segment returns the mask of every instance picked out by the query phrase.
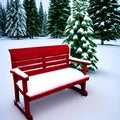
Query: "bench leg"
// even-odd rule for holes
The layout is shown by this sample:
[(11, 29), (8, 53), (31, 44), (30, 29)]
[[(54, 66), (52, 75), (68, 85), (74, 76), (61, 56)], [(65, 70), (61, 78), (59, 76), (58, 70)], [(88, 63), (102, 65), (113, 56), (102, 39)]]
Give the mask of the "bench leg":
[(84, 82), (80, 84), (81, 88), (81, 89), (77, 87), (74, 86), (70, 87), (72, 89), (80, 93), (81, 95), (85, 96), (89, 95), (88, 94), (86, 90), (86, 82)]
[(86, 82), (84, 82), (80, 84), (81, 86), (81, 92), (80, 90), (81, 95), (85, 96), (89, 95), (88, 94), (86, 90)]
[(27, 119), (28, 120), (33, 120), (32, 115), (30, 113), (30, 103), (24, 96), (24, 107), (22, 106), (20, 102), (15, 100), (14, 103), (20, 111), (24, 114)]
[(24, 101), (25, 111), (25, 115), (28, 120), (33, 120), (32, 115), (30, 113), (30, 103), (24, 96)]
[(16, 85), (14, 89), (15, 97), (15, 101), (18, 102), (19, 102), (19, 91)]

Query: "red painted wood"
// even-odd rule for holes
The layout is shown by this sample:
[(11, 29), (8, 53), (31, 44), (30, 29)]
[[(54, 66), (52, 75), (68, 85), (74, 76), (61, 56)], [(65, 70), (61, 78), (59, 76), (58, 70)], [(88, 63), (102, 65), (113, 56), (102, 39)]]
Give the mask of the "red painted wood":
[(31, 64), (22, 66), (19, 66), (18, 68), (24, 71), (32, 69), (42, 68), (43, 67), (43, 63), (40, 62), (40, 63)]
[[(33, 75), (45, 72), (45, 71), (49, 72), (48, 71), (52, 70), (53, 67), (53, 70), (58, 70), (56, 69), (65, 68), (62, 66), (69, 66), (69, 59), (68, 61), (69, 53), (69, 47), (66, 45), (54, 45), (56, 46), (51, 46), (35, 47), (21, 48), (11, 49), (9, 50), (10, 52), (12, 64), (12, 68), (16, 68), (17, 67), (24, 71), (29, 75)], [(48, 70), (43, 70), (44, 68), (48, 68)], [(51, 65), (51, 69), (49, 68)], [(65, 64), (67, 65), (63, 65), (64, 64)]]
[[(69, 59), (69, 49), (68, 45), (56, 45), (52, 46), (48, 46), (36, 47), (20, 48), (10, 49), (9, 50), (11, 58), (11, 62), (12, 68), (17, 68), (18, 68), (24, 72), (24, 73), (28, 75), (28, 77), (25, 77), (21, 75), (18, 74), (20, 73), (16, 73), (15, 70), (12, 69), (11, 72), (13, 74), (14, 88), (15, 94), (15, 98), (14, 102), (15, 104), (26, 117), (28, 120), (32, 120), (33, 119), (30, 113), (30, 104), (29, 102), (37, 99), (64, 89), (70, 87), (76, 91), (80, 91), (72, 86), (79, 84), (81, 85), (80, 93), (85, 96), (87, 96), (86, 85), (86, 81), (89, 80), (89, 76), (83, 79), (80, 78), (80, 79), (75, 82), (70, 83), (65, 85), (62, 85), (54, 89), (52, 89), (43, 93), (30, 96), (27, 95), (28, 90), (27, 85), (27, 80), (29, 80), (29, 75), (30, 76), (47, 72), (56, 70), (70, 67), (70, 61), (75, 62), (81, 63), (83, 66), (83, 73), (86, 74), (87, 68), (86, 66), (90, 64), (90, 62), (78, 60), (76, 59)], [(25, 108), (20, 107), (19, 92), (23, 95), (24, 101), (24, 106)], [(17, 84), (18, 80), (22, 80), (22, 82), (23, 90), (20, 89)]]
[(59, 55), (49, 56), (50, 57), (45, 57), (45, 61), (49, 61), (62, 59), (68, 59), (69, 57), (69, 56), (66, 52), (66, 54)]
[(62, 65), (49, 67), (42, 69), (43, 68), (37, 69), (32, 70), (32, 69), (25, 71), (25, 73), (26, 73), (30, 76), (38, 74), (47, 72), (56, 70), (66, 68), (69, 66), (66, 64), (64, 64)]
[(37, 47), (22, 48), (14, 49), (9, 49), (11, 56), (12, 62), (20, 61), (23, 60), (27, 60), (35, 58), (45, 57), (45, 56), (49, 57), (47, 56), (52, 56), (64, 54), (68, 54), (69, 52), (69, 47), (66, 45), (57, 45), (53, 46), (49, 46), (45, 47), (47, 46)]
[(87, 70), (87, 65), (90, 65), (92, 63), (90, 61), (77, 59), (78, 58), (72, 58), (72, 57), (68, 59), (72, 62), (76, 62), (82, 64), (82, 70), (83, 74), (85, 74), (86, 76)]
[(33, 64), (37, 63), (35, 64), (42, 62), (42, 58), (36, 58), (38, 59), (34, 58), (36, 59), (31, 59), (18, 61), (12, 62), (12, 63), (14, 67), (13, 68), (20, 66), (31, 65), (29, 64)]

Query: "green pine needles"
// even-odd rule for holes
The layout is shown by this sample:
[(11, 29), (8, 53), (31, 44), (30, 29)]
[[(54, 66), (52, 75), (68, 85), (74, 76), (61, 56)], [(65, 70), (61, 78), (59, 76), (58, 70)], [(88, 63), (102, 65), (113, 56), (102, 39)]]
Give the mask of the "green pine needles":
[[(92, 21), (88, 14), (87, 9), (89, 5), (87, 1), (81, 1), (77, 0), (75, 1), (70, 3), (71, 7), (71, 14), (68, 19), (67, 21), (67, 25), (65, 29), (66, 40), (65, 38), (64, 43), (65, 43), (69, 44), (71, 51), (71, 56), (77, 58), (85, 60), (90, 60), (92, 64), (88, 67), (88, 70), (93, 70), (97, 69), (96, 63), (98, 62), (98, 58), (96, 56), (96, 49), (97, 45), (92, 41), (92, 37), (94, 33), (94, 31), (92, 27)], [(75, 63), (71, 63), (72, 67), (76, 68), (80, 70), (81, 70), (81, 65)]]
[(90, 16), (93, 21), (95, 34), (94, 33), (94, 37), (101, 40), (101, 44), (103, 45), (105, 41), (116, 40), (118, 38), (120, 38), (120, 6), (117, 2), (117, 0), (98, 0), (100, 1), (96, 0), (90, 0), (89, 12)]

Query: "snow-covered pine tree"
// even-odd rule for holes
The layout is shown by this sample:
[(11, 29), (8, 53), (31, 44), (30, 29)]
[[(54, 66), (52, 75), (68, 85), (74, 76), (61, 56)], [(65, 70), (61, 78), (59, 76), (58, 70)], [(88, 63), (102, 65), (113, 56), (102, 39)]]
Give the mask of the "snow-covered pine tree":
[[(67, 21), (67, 25), (65, 29), (66, 39), (64, 41), (65, 44), (69, 44), (70, 48), (70, 52), (71, 56), (76, 58), (86, 60), (90, 60), (92, 64), (89, 66), (88, 67), (89, 70), (93, 70), (97, 69), (96, 63), (98, 62), (98, 58), (96, 56), (96, 49), (97, 45), (92, 41), (92, 37), (94, 33), (94, 31), (92, 27), (92, 21), (90, 17), (89, 16), (88, 11), (87, 13), (88, 7), (89, 5), (87, 1), (83, 1), (75, 0), (70, 3), (71, 5), (71, 14), (68, 19)], [(71, 65), (77, 69), (81, 70), (81, 66), (80, 64), (72, 63)]]
[(17, 37), (18, 40), (20, 38), (18, 37), (25, 36), (26, 34), (26, 16), (25, 11), (23, 6), (20, 2), (19, 0), (15, 0), (15, 1), (10, 2), (10, 5), (7, 11), (7, 15), (6, 17), (7, 21), (6, 26), (6, 34), (10, 37)]
[(27, 19), (26, 23), (27, 25), (27, 36), (30, 36), (28, 37), (33, 38), (34, 36), (38, 36), (40, 33), (40, 26), (39, 17), (38, 10), (37, 9), (35, 0), (24, 0), (23, 3), (26, 13)]
[(43, 8), (42, 1), (40, 1), (39, 11), (39, 15), (40, 27), (40, 32), (41, 36), (43, 33), (43, 26), (44, 16), (44, 12)]
[(95, 34), (95, 38), (101, 39), (101, 44), (104, 44), (104, 41), (108, 40), (106, 41), (114, 40), (119, 37), (120, 37), (120, 5), (118, 5), (117, 0), (90, 0), (90, 4), (89, 11), (90, 16), (93, 21)]
[(11, 32), (14, 26), (14, 17), (16, 12), (15, 7), (15, 2), (14, 4), (13, 0), (10, 0), (10, 2), (7, 2), (7, 7), (6, 20), (6, 33), (8, 37), (12, 37)]
[(65, 27), (66, 26), (66, 22), (68, 18), (70, 13), (69, 12), (69, 0), (50, 0), (50, 7), (48, 13), (48, 19), (47, 26), (48, 34), (49, 34), (54, 38), (59, 38), (63, 36)]
[(44, 14), (43, 25), (43, 30), (42, 28), (44, 36), (46, 36), (48, 34), (47, 31), (47, 20), (48, 20), (47, 16), (47, 12), (45, 10)]
[(26, 13), (24, 7), (21, 3), (20, 0), (15, 0), (16, 12), (16, 17), (15, 28), (16, 26), (15, 30), (16, 28), (14, 35), (17, 36), (18, 40), (20, 36), (25, 36), (26, 34)]
[(7, 0), (6, 7), (6, 11), (9, 10), (10, 2), (11, 1)]
[(5, 35), (6, 21), (6, 12), (1, 3), (0, 4), (0, 36), (4, 36)]

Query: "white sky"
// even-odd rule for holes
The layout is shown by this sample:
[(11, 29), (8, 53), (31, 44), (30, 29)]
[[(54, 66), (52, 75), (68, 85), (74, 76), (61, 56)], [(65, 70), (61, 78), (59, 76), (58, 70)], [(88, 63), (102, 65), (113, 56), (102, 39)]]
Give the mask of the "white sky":
[[(43, 7), (44, 10), (47, 11), (48, 11), (49, 3), (50, 0), (36, 0), (36, 5), (39, 6), (40, 2), (41, 1), (42, 1)], [(3, 4), (1, 5), (6, 5), (6, 1), (8, 0), (0, 0), (0, 2)], [(119, 5), (120, 4), (120, 0), (118, 0)], [(20, 0), (22, 1), (24, 0)]]

